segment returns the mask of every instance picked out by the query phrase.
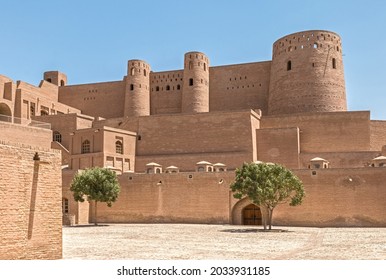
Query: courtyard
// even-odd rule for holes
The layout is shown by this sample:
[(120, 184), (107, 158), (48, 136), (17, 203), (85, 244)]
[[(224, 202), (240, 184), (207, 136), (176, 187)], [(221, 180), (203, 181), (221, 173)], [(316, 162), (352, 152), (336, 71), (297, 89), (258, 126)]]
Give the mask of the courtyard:
[(63, 259), (85, 259), (94, 260), (103, 259), (112, 260), (116, 259), (169, 260), (204, 260), (208, 259), (235, 260), (251, 259), (270, 260), (386, 260), (386, 228), (337, 228), (273, 227), (274, 231), (270, 232), (262, 232), (261, 227), (249, 226), (219, 225), (187, 224), (101, 224), (97, 226), (90, 225), (86, 226), (63, 227)]

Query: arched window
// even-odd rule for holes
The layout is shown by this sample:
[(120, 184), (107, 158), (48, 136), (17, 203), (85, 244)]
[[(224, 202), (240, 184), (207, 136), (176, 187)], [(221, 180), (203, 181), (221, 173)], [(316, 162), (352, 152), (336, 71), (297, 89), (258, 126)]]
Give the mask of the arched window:
[(292, 62), (289, 60), (287, 63), (287, 71), (290, 71), (292, 68)]
[(86, 140), (82, 142), (81, 151), (82, 154), (86, 153), (90, 153), (90, 141), (88, 140)]
[(200, 172), (204, 172), (205, 170), (205, 168), (201, 166), (199, 167), (198, 167), (197, 171)]
[(180, 85), (178, 83), (177, 88), (177, 90), (180, 90)]
[(61, 86), (65, 86), (65, 81), (63, 80), (61, 80), (60, 83)]
[(332, 58), (332, 68), (335, 69), (336, 69), (336, 59), (334, 58)]
[(58, 131), (54, 131), (53, 134), (53, 141), (61, 143), (62, 141), (62, 136)]
[(168, 91), (170, 90), (170, 86), (168, 84), (166, 87), (167, 92)]
[(317, 49), (318, 48), (318, 44), (316, 43), (314, 43), (313, 46), (313, 48)]
[(121, 141), (116, 141), (115, 145), (116, 149), (116, 153), (123, 154), (123, 145)]
[(131, 68), (131, 76), (134, 76), (135, 72), (135, 68), (133, 68), (135, 67)]

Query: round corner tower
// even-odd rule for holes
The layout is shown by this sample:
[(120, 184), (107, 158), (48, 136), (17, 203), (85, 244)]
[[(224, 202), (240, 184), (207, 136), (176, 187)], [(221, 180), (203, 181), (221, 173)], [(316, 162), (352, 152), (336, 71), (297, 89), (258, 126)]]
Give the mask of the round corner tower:
[(183, 87), (182, 100), (182, 113), (190, 113), (209, 112), (209, 60), (207, 56), (203, 53), (199, 52), (187, 52), (184, 57)]
[(315, 30), (300, 32), (288, 35), (276, 41), (273, 45), (273, 51), (269, 92), (268, 111), (269, 115), (298, 113), (307, 112), (321, 112), (346, 111), (347, 107), (343, 66), (341, 40), (338, 34), (328, 31)]
[(129, 60), (128, 65), (125, 88), (124, 115), (125, 116), (133, 117), (134, 116), (146, 116), (150, 115), (150, 71), (151, 69), (149, 64), (142, 60)]

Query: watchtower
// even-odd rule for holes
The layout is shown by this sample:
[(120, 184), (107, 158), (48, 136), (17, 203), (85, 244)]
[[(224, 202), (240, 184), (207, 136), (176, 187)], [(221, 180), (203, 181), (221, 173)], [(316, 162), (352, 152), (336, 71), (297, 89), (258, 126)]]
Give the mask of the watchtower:
[(126, 79), (125, 90), (124, 116), (146, 116), (150, 115), (150, 85), (149, 81), (150, 71), (150, 65), (144, 61), (140, 60), (128, 60), (128, 67)]
[(341, 39), (338, 34), (328, 31), (315, 30), (300, 32), (288, 35), (276, 41), (273, 45), (273, 52), (269, 92), (268, 111), (269, 115), (280, 114), (286, 114), (306, 112), (319, 112), (346, 111), (347, 107), (343, 67)]
[(184, 57), (183, 87), (182, 100), (182, 113), (188, 113), (209, 112), (209, 60), (205, 54), (200, 52), (187, 52)]

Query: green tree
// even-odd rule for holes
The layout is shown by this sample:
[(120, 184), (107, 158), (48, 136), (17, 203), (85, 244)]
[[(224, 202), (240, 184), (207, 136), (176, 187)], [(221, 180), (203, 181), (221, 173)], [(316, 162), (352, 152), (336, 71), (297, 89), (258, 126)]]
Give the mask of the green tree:
[(305, 195), (303, 184), (298, 177), (289, 170), (279, 164), (263, 163), (244, 163), (241, 168), (236, 169), (236, 176), (234, 181), (230, 187), (233, 192), (235, 198), (240, 199), (247, 197), (255, 204), (261, 208), (264, 228), (266, 230), (268, 224), (270, 231), (272, 228), (272, 216), (274, 208), (279, 204), (288, 203), (292, 206), (300, 205)]
[(83, 170), (77, 172), (72, 181), (70, 189), (73, 193), (75, 201), (84, 202), (86, 197), (88, 201), (95, 201), (94, 214), (95, 217), (94, 224), (97, 225), (97, 202), (106, 202), (107, 206), (111, 207), (113, 202), (115, 202), (120, 192), (120, 188), (116, 174), (112, 171), (105, 168), (96, 167)]

